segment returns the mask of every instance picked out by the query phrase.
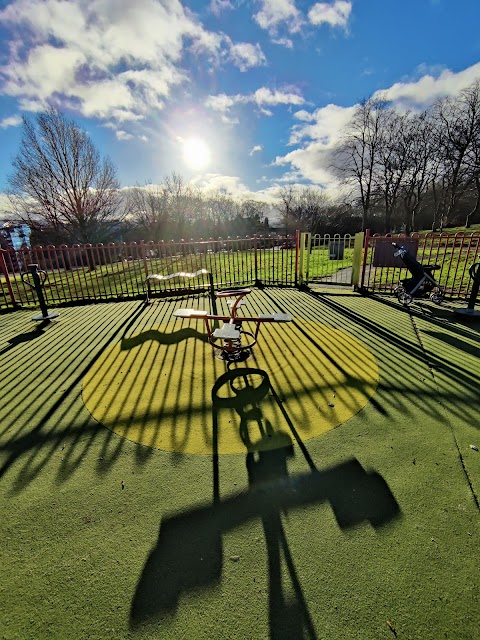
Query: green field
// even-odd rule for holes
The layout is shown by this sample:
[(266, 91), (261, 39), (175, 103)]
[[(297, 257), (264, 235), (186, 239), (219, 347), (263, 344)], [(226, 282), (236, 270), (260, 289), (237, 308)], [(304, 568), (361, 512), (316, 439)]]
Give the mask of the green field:
[[(83, 267), (70, 271), (57, 269), (50, 271), (44, 289), (47, 304), (54, 305), (60, 302), (83, 300), (94, 300), (136, 297), (143, 295), (146, 276), (155, 273), (164, 275), (179, 272), (195, 272), (205, 267), (213, 274), (215, 287), (239, 285), (252, 285), (258, 281), (267, 284), (293, 285), (295, 281), (296, 253), (294, 249), (284, 249), (279, 251), (269, 249), (259, 251), (256, 260), (254, 251), (227, 252), (205, 255), (173, 255), (162, 259), (154, 258), (147, 260), (130, 260), (97, 267), (93, 269)], [(310, 265), (310, 278), (330, 276), (351, 264), (353, 250), (345, 249), (344, 260), (329, 260), (328, 248), (313, 250)], [(163, 292), (188, 286), (207, 286), (209, 282), (208, 277), (202, 276), (195, 280), (177, 279), (151, 283), (152, 291)], [(36, 297), (32, 291), (22, 283), (20, 275), (16, 274), (11, 280), (16, 299), (22, 304), (35, 304)]]

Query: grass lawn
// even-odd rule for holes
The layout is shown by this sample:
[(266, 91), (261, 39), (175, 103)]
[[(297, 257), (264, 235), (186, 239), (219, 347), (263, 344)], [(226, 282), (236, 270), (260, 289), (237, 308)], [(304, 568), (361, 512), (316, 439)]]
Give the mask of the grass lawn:
[[(289, 333), (261, 333), (258, 345), (271, 381), (268, 396), (256, 397), (257, 408), (233, 405), (231, 422), (216, 419), (204, 373), (212, 355), (201, 325), (177, 319), (171, 339), (163, 333), (177, 307), (209, 308), (208, 297), (158, 301), (146, 308), (138, 301), (64, 308), (58, 320), (36, 328), (27, 310), (2, 316), (0, 331), (1, 416), (0, 435), (2, 569), (0, 635), (6, 640), (83, 638), (148, 639), (346, 639), (471, 640), (477, 637), (480, 605), (479, 538), (480, 452), (480, 410), (479, 326), (458, 323), (453, 315), (422, 303), (406, 310), (389, 300), (336, 292), (321, 294), (269, 288), (249, 295), (245, 313), (287, 312), (294, 320), (284, 327), (302, 337), (295, 343), (284, 338)], [(141, 375), (156, 376), (155, 395), (182, 394), (203, 400), (188, 416), (174, 450), (166, 451), (135, 443), (127, 424), (121, 437), (115, 424), (100, 425), (87, 410), (82, 395), (83, 380), (119, 343), (133, 367), (118, 372), (142, 401)], [(277, 448), (230, 454), (187, 454), (189, 438), (201, 431), (207, 449), (213, 445), (215, 430), (248, 429), (252, 440), (263, 419), (262, 408), (267, 402), (276, 408), (277, 422), (267, 427), (279, 437)], [(315, 436), (329, 412), (337, 410), (328, 371), (345, 372), (366, 348), (377, 363), (377, 388), (365, 404), (359, 403), (346, 376), (343, 391), (351, 417), (338, 426)], [(292, 410), (292, 387), (281, 375), (279, 352), (290, 359), (292, 369), (311, 400), (320, 397), (318, 412), (305, 421)], [(176, 362), (184, 377), (180, 389), (168, 380)], [(185, 342), (194, 350), (195, 358), (181, 360)], [(157, 349), (156, 367), (142, 367)], [(337, 335), (334, 343), (321, 342), (326, 335)], [(159, 406), (159, 431), (166, 409)], [(135, 411), (126, 395), (125, 410)], [(226, 365), (215, 362), (221, 376)]]
[[(179, 272), (195, 272), (203, 268), (208, 269), (214, 276), (215, 286), (250, 285), (258, 280), (266, 284), (295, 284), (296, 251), (292, 249), (279, 250), (267, 249), (258, 251), (257, 260), (253, 251), (239, 251), (210, 254), (172, 255), (162, 259), (153, 258), (145, 262), (141, 260), (122, 261), (108, 265), (98, 266), (93, 270), (83, 267), (70, 271), (59, 269), (51, 271), (45, 284), (44, 293), (47, 304), (53, 305), (59, 302), (81, 300), (96, 300), (116, 298), (131, 298), (144, 295), (144, 283), (147, 275), (156, 273), (164, 275)], [(310, 275), (311, 279), (333, 275), (340, 270), (352, 265), (353, 250), (346, 249), (343, 260), (330, 260), (328, 248), (312, 250), (310, 265)], [(36, 304), (36, 297), (33, 291), (22, 283), (20, 275), (16, 274), (11, 279), (17, 302), (24, 304)], [(185, 286), (185, 279), (175, 279), (165, 283), (151, 282), (152, 290), (157, 291)], [(208, 278), (203, 276), (195, 281), (195, 285), (208, 285)]]
[[(480, 223), (472, 224), (470, 228), (466, 230), (465, 226), (451, 227), (444, 229), (443, 233), (451, 234), (462, 233), (467, 233), (476, 232), (480, 231)], [(430, 230), (426, 230), (418, 231), (419, 235), (424, 235), (432, 233), (431, 228)], [(434, 233), (439, 233), (438, 231)]]

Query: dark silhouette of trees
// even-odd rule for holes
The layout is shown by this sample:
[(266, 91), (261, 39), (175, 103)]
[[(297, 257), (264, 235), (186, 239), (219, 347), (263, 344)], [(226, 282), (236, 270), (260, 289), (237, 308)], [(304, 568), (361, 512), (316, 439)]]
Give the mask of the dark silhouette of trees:
[(362, 221), (363, 229), (378, 195), (376, 188), (376, 175), (381, 157), (385, 152), (385, 138), (391, 118), (391, 114), (384, 99), (380, 97), (363, 100), (357, 107), (350, 123), (346, 126), (340, 141), (333, 153), (333, 162), (332, 167), (336, 176), (355, 193), (363, 212)]
[(401, 224), (407, 233), (418, 227), (417, 215), (421, 212), (421, 223), (425, 224), (426, 208), (430, 210), (430, 223), (433, 229), (464, 221), (467, 229), (480, 210), (480, 81), (476, 81), (456, 96), (439, 99), (423, 113), (399, 113), (381, 97), (364, 100), (356, 109), (351, 123), (345, 127), (341, 139), (332, 154), (334, 172), (344, 186), (351, 188), (351, 201), (362, 208), (364, 226), (379, 215), (383, 217), (383, 231), (387, 232)]
[(267, 215), (270, 211), (269, 205), (264, 202), (252, 200), (239, 200), (221, 191), (203, 191), (185, 182), (181, 174), (174, 173), (164, 178), (162, 185), (152, 185), (148, 184), (129, 189), (126, 197), (130, 229), (127, 234), (130, 239), (152, 241), (227, 237), (240, 235), (244, 236), (268, 231)]

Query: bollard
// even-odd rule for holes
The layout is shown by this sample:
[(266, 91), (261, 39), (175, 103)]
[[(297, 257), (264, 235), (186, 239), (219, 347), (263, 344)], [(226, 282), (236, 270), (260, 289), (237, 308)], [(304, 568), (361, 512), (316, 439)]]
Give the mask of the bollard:
[[(38, 264), (28, 264), (29, 273), (22, 274), (22, 281), (33, 289), (34, 289), (38, 299), (42, 313), (41, 315), (32, 316), (32, 320), (37, 321), (48, 321), (59, 316), (59, 312), (53, 312), (49, 313), (46, 304), (42, 288), (47, 278), (46, 272), (38, 269)], [(28, 276), (32, 276), (33, 284), (27, 280)]]
[(480, 311), (474, 309), (475, 303), (478, 296), (480, 285), (480, 263), (476, 263), (471, 266), (469, 270), (469, 273), (472, 279), (473, 279), (472, 288), (467, 308), (463, 308), (455, 309), (455, 313), (465, 317), (480, 317)]

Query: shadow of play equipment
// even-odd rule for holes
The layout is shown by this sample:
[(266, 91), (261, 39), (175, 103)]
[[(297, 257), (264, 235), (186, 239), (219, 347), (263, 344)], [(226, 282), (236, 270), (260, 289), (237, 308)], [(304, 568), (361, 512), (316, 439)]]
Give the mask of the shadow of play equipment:
[[(310, 472), (293, 475), (288, 475), (287, 460), (294, 455), (292, 439), (286, 431), (276, 431), (273, 436), (278, 439), (276, 448), (263, 448), (262, 439), (272, 437), (267, 426), (257, 444), (251, 444), (245, 459), (249, 483), (248, 490), (225, 499), (220, 498), (217, 461), (214, 453), (214, 503), (196, 506), (182, 513), (162, 519), (158, 539), (145, 564), (132, 601), (129, 625), (134, 628), (150, 619), (161, 617), (176, 610), (182, 593), (212, 585), (220, 581), (223, 563), (222, 535), (256, 518), (262, 519), (267, 549), (269, 580), (269, 615), (271, 638), (291, 638), (316, 637), (288, 545), (281, 518), (286, 511), (328, 501), (341, 528), (350, 528), (367, 521), (377, 529), (400, 515), (400, 508), (384, 479), (375, 471), (366, 471), (355, 457), (324, 471), (317, 470), (309, 458)], [(266, 394), (269, 387), (268, 376), (264, 371), (247, 369), (265, 377), (253, 395), (249, 394), (248, 410), (242, 406), (242, 393), (224, 402), (238, 402), (238, 415), (261, 421), (261, 411), (253, 405)], [(240, 370), (229, 372), (220, 378), (212, 391), (215, 413), (222, 401), (216, 394), (225, 381), (234, 385), (236, 379), (245, 376), (245, 371)], [(281, 584), (281, 557), (283, 553), (295, 596), (287, 602)]]

